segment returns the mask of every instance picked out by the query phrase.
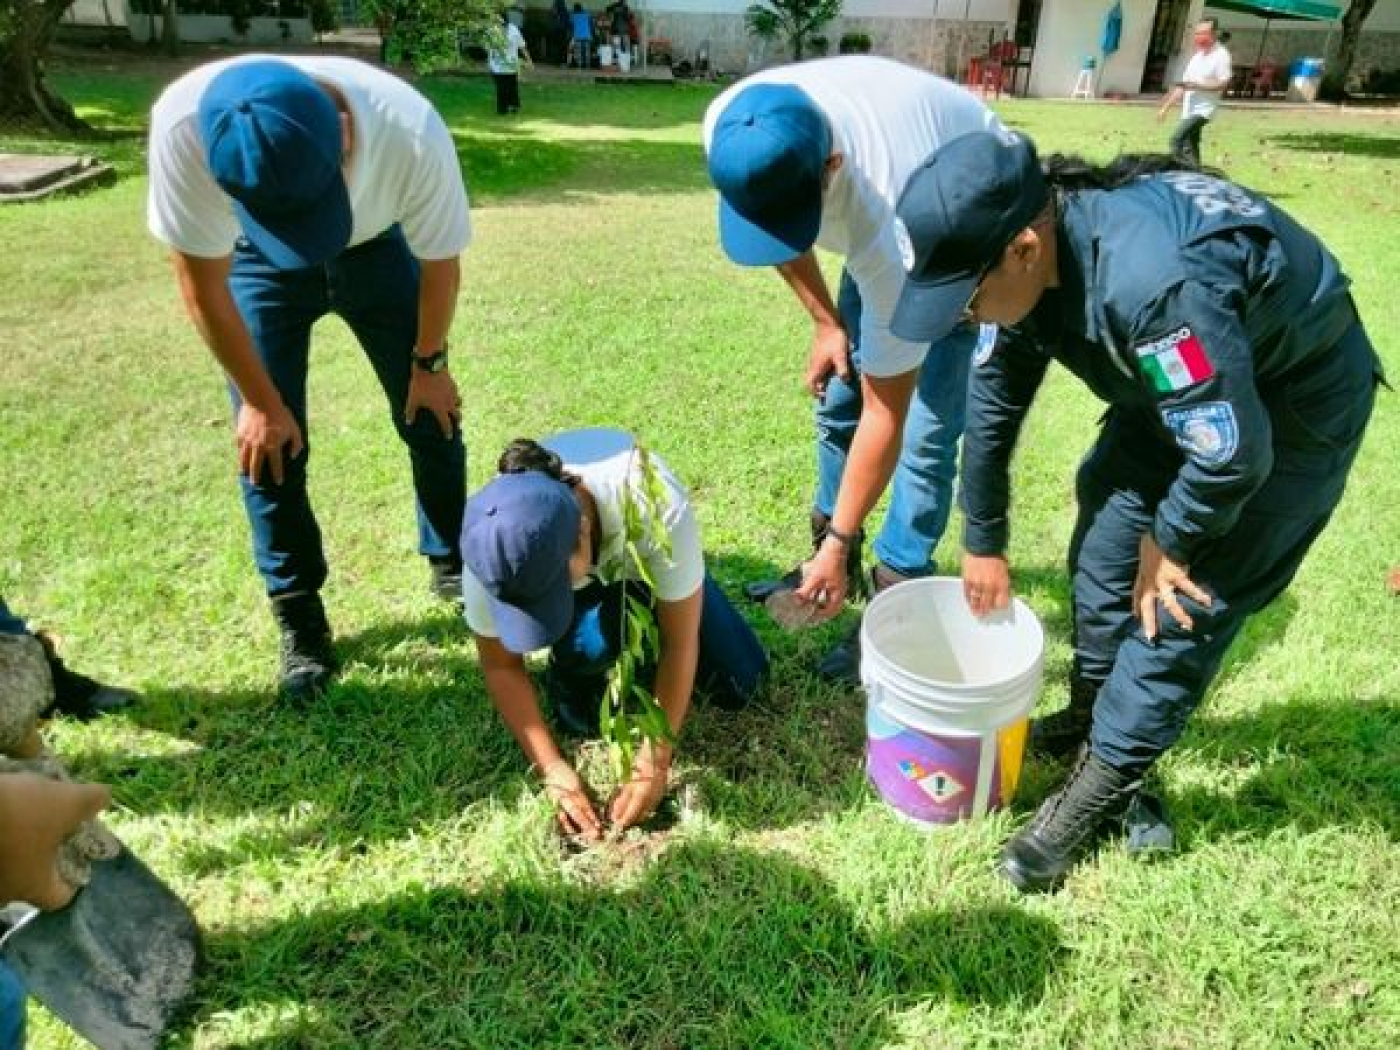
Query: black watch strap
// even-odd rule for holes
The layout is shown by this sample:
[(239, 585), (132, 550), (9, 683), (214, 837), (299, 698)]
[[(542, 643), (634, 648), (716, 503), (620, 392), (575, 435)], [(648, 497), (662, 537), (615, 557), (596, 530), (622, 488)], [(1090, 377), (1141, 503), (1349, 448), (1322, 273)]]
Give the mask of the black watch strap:
[(445, 345), (442, 349), (432, 354), (422, 355), (416, 352), (412, 354), (414, 366), (419, 370), (430, 373), (437, 373), (445, 370), (448, 366), (448, 350)]

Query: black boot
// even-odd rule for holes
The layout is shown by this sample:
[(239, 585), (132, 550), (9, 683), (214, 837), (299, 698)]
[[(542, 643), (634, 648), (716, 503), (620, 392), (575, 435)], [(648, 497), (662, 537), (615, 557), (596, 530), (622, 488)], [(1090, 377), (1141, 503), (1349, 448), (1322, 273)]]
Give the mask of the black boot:
[[(830, 682), (858, 686), (861, 654), (860, 643), (860, 623), (858, 622), (849, 634), (823, 657), (817, 668), (818, 677)], [(870, 571), (869, 592), (872, 596), (896, 584), (912, 578), (897, 572), (878, 562)]]
[[(776, 591), (796, 588), (802, 583), (802, 567), (800, 563), (779, 578), (755, 581), (745, 585), (744, 592), (749, 601), (762, 605)], [(847, 548), (847, 577), (848, 599), (856, 599), (864, 596), (865, 591), (861, 565), (861, 550), (864, 540), (864, 529), (857, 532), (854, 542)], [(825, 538), (831, 520), (827, 515), (814, 509), (810, 513), (810, 524), (813, 554), (818, 549)]]
[(324, 693), (337, 668), (332, 646), (332, 635), (319, 594), (312, 592), (300, 592), (272, 598), (272, 609), (281, 633), (281, 664), (280, 689), (285, 698), (299, 704), (309, 703)]
[(1028, 744), (1029, 752), (1039, 757), (1056, 760), (1068, 759), (1087, 741), (1092, 724), (1093, 709), (1101, 684), (1087, 681), (1072, 672), (1070, 680), (1070, 699), (1067, 707), (1050, 715), (1032, 721)]
[(121, 711), (133, 705), (140, 698), (134, 691), (104, 684), (68, 668), (58, 655), (53, 640), (41, 631), (36, 635), (44, 650), (53, 680), (54, 701), (41, 717), (46, 718), (61, 714), (86, 721)]
[(460, 605), (462, 601), (462, 559), (458, 556), (429, 556), (430, 578), (430, 592), (439, 599)]
[(1024, 893), (1055, 890), (1074, 865), (1107, 833), (1122, 829), (1122, 817), (1141, 784), (1141, 779), (1112, 767), (1086, 748), (1062, 788), (1046, 800), (1031, 822), (1009, 841), (1002, 852), (1001, 869), (1009, 881)]

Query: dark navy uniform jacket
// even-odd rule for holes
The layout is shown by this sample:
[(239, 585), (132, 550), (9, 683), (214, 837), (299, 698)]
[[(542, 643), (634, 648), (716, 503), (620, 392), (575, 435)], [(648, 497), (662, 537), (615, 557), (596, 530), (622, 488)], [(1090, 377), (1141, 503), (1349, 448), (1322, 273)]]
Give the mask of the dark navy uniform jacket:
[[(1118, 189), (1067, 191), (1060, 194), (1059, 289), (1048, 289), (1033, 312), (1016, 330), (1005, 330), (989, 357), (980, 354), (973, 370), (964, 443), (962, 503), (966, 519), (965, 548), (973, 554), (1000, 554), (1007, 548), (1008, 464), (1022, 422), (1051, 359), (1062, 362), (1106, 402), (1141, 419), (1142, 439), (1180, 457), (1182, 466), (1156, 514), (1153, 537), (1168, 556), (1188, 565), (1200, 547), (1232, 528), (1244, 503), (1270, 475), (1276, 444), (1324, 447), (1360, 434), (1343, 435), (1324, 394), (1338, 382), (1338, 368), (1357, 368), (1331, 350), (1357, 320), (1345, 275), (1320, 241), (1267, 201), (1233, 184), (1193, 172), (1172, 172), (1145, 177)], [(1371, 376), (1380, 377), (1382, 367), (1371, 351)]]

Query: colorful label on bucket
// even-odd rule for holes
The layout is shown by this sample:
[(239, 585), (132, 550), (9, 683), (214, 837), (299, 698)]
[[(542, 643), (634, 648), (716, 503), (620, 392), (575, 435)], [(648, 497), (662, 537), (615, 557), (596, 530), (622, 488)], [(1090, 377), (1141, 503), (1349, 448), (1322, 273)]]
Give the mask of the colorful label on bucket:
[[(948, 823), (998, 807), (1011, 798), (1019, 775), (1026, 720), (980, 735), (938, 735), (916, 731), (891, 720), (871, 704), (868, 713), (867, 774), (882, 797), (903, 816), (920, 823)], [(983, 781), (984, 802), (978, 806), (979, 774)], [(987, 759), (991, 768), (984, 769), (983, 746), (993, 749)]]

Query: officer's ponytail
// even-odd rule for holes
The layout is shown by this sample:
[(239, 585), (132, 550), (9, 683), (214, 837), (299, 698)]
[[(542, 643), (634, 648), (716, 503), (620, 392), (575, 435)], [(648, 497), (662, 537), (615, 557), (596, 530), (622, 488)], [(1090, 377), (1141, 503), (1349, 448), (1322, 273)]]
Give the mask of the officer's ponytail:
[(1088, 189), (1111, 190), (1124, 186), (1143, 177), (1171, 171), (1197, 171), (1223, 178), (1220, 172), (1186, 163), (1166, 154), (1122, 154), (1106, 165), (1095, 165), (1078, 155), (1053, 154), (1044, 159), (1043, 165), (1047, 182), (1055, 189), (1071, 192)]
[(580, 480), (577, 476), (565, 470), (559, 456), (532, 439), (519, 438), (512, 441), (505, 449), (499, 458), (497, 468), (499, 474), (511, 474), (537, 471), (572, 487)]

